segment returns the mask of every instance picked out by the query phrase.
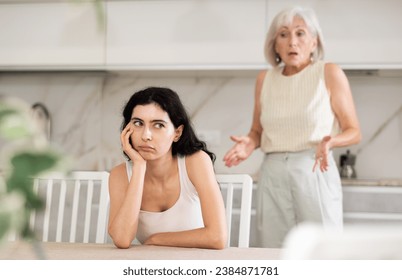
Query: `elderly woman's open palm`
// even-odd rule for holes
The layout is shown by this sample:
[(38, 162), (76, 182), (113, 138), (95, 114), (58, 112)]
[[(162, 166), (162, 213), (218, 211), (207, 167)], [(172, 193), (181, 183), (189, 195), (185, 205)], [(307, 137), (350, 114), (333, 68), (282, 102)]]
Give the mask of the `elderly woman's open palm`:
[(248, 136), (230, 136), (231, 140), (235, 142), (235, 145), (228, 151), (224, 157), (225, 165), (229, 167), (238, 165), (241, 162), (248, 158), (253, 151), (254, 149), (254, 145), (253, 145), (250, 137)]

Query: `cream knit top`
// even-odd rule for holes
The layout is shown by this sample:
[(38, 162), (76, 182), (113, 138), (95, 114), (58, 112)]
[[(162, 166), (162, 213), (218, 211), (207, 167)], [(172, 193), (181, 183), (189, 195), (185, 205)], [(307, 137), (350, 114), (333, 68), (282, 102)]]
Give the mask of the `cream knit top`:
[(338, 131), (338, 123), (330, 104), (330, 97), (326, 88), (324, 72), (325, 62), (319, 61), (306, 67), (300, 72), (290, 76), (282, 75), (283, 67), (277, 67), (267, 72), (263, 84), (261, 94), (261, 114), (260, 119), (263, 130), (261, 137), (261, 148), (265, 153), (278, 152), (295, 152), (313, 148), (325, 135), (335, 135)]

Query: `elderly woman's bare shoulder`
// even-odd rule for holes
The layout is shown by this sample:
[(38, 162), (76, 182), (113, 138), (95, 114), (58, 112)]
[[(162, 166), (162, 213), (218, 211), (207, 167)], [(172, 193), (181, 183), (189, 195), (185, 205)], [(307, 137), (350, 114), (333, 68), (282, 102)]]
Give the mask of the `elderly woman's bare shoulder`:
[(343, 71), (339, 65), (335, 63), (330, 62), (326, 62), (325, 65), (325, 72), (329, 73), (333, 72), (331, 73), (338, 72), (343, 72)]
[(267, 70), (261, 70), (257, 75), (257, 80), (262, 79), (264, 79), (266, 75), (266, 73), (269, 71)]
[(329, 82), (339, 82), (339, 80), (344, 80), (346, 79), (346, 75), (345, 73), (340, 66), (334, 63), (326, 63), (325, 66), (325, 77), (328, 83)]

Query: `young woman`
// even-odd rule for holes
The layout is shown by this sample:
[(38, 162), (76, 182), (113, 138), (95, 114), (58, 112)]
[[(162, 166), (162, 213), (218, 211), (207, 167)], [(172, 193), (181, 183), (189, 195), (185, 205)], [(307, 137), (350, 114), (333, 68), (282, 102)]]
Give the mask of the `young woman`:
[(146, 245), (156, 245), (221, 249), (225, 247), (227, 239), (227, 227), (225, 221), (224, 205), (213, 167), (215, 155), (208, 151), (204, 142), (197, 139), (183, 105), (175, 92), (167, 88), (150, 87), (133, 94), (124, 109), (121, 137), (122, 149), (128, 160), (111, 169), (109, 184), (110, 200), (109, 233), (115, 245), (119, 248), (129, 248), (134, 238)]

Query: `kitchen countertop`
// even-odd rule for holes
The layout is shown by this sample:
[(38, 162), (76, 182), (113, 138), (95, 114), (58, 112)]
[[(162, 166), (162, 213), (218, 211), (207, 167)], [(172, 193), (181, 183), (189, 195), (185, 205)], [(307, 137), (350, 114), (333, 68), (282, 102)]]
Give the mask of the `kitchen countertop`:
[(342, 185), (345, 186), (387, 186), (391, 187), (395, 186), (398, 187), (402, 187), (402, 179), (394, 178), (374, 179), (363, 179), (357, 178), (359, 179), (342, 179)]
[[(343, 186), (373, 186), (398, 187), (402, 187), (402, 178), (359, 178), (351, 179), (341, 178), (342, 187)], [(253, 182), (254, 186), (258, 184), (258, 174), (252, 174)]]

